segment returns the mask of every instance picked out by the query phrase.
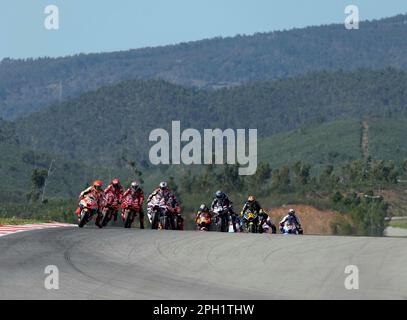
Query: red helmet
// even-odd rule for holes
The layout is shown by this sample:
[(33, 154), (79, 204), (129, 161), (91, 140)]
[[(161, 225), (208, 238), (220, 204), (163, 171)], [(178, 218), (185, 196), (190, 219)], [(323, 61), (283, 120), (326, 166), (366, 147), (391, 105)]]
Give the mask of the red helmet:
[(95, 180), (93, 184), (93, 187), (96, 189), (100, 190), (103, 186), (103, 182), (99, 180)]
[(119, 186), (120, 184), (120, 180), (118, 178), (114, 178), (112, 181), (112, 184), (115, 186)]

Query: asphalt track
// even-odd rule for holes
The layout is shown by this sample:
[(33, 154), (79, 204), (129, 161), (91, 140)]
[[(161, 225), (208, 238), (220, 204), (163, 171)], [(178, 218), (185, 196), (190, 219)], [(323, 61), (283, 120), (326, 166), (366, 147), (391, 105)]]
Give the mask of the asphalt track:
[[(0, 299), (407, 299), (407, 239), (350, 237), (261, 235), (158, 231), (114, 228), (99, 230), (91, 228), (62, 228), (25, 232), (0, 238)], [(59, 270), (59, 290), (46, 290), (44, 284), (45, 275), (44, 270), (47, 265), (56, 265)], [(345, 287), (345, 268), (349, 265), (356, 265), (359, 270), (359, 290), (348, 291)]]

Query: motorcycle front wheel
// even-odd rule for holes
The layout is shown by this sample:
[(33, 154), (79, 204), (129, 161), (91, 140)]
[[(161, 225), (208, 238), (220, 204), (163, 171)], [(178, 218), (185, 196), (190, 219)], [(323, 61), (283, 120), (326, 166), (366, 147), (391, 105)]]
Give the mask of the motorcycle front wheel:
[(170, 225), (169, 218), (166, 216), (162, 216), (160, 219), (160, 221), (161, 229), (165, 230), (169, 230)]
[(229, 230), (229, 225), (227, 217), (223, 216), (222, 218), (221, 216), (220, 222), (221, 226), (220, 224), (220, 231), (223, 232), (228, 232)]
[(133, 221), (132, 217), (133, 213), (129, 210), (125, 213), (124, 228), (131, 228), (132, 223)]
[(247, 227), (247, 232), (250, 233), (257, 233), (256, 227), (254, 223), (249, 223)]
[(151, 223), (151, 229), (156, 230), (158, 229), (159, 220), (158, 217), (158, 213), (156, 212), (152, 212)]
[(89, 211), (82, 210), (80, 214), (80, 219), (78, 224), (79, 228), (83, 228), (88, 221), (90, 213)]
[(102, 226), (105, 227), (106, 227), (109, 222), (110, 222), (112, 215), (112, 211), (111, 209), (107, 209), (105, 210), (104, 211), (102, 217)]

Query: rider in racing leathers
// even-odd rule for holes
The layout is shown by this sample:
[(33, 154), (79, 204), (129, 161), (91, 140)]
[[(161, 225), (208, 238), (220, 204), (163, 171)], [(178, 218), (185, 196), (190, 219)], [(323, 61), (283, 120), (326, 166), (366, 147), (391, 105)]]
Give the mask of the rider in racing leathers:
[(197, 213), (196, 212), (195, 220), (196, 222), (202, 213), (206, 213), (210, 215), (212, 218), (213, 213), (207, 206), (206, 204), (201, 204), (199, 209)]
[(181, 215), (181, 209), (180, 204), (175, 196), (169, 188), (167, 182), (163, 181), (159, 184), (159, 187), (154, 190), (148, 197), (147, 202), (148, 206), (147, 207), (147, 213), (150, 223), (152, 223), (153, 213), (153, 203), (151, 202), (153, 198), (157, 199), (164, 199), (166, 204), (174, 215), (176, 219), (176, 224), (175, 228), (179, 230), (183, 230), (183, 219)]
[[(257, 213), (259, 215), (260, 221), (261, 226), (265, 223), (272, 229), (272, 233), (276, 233), (276, 227), (269, 216), (263, 209), (259, 203), (253, 195), (249, 196), (247, 201), (244, 205), (240, 214), (241, 218), (242, 216), (242, 219), (247, 210), (250, 210)], [(260, 226), (259, 233), (263, 233), (263, 228)]]
[(237, 232), (238, 230), (235, 224), (236, 220), (236, 215), (234, 211), (233, 210), (233, 204), (228, 197), (223, 191), (219, 190), (215, 193), (215, 197), (212, 202), (211, 207), (212, 212), (216, 207), (221, 206), (226, 206), (229, 210), (230, 217), (232, 221), (234, 232)]
[[(89, 187), (80, 193), (79, 200), (81, 200), (85, 198), (90, 195), (93, 196), (98, 203), (99, 208), (98, 211), (98, 215), (100, 215), (102, 210), (104, 194), (103, 189), (103, 182), (99, 180), (95, 180), (92, 186)], [(83, 208), (80, 204), (76, 211), (77, 215), (79, 216)]]
[(195, 222), (199, 228), (199, 226), (198, 224), (201, 218), (201, 214), (208, 214), (212, 221), (213, 216), (213, 212), (208, 208), (206, 204), (204, 204), (204, 203), (200, 205), (200, 207), (195, 216)]
[(297, 228), (299, 233), (303, 233), (300, 221), (294, 209), (290, 209), (288, 214), (285, 216), (283, 218), (280, 222), (280, 229), (281, 233), (284, 233), (284, 226), (287, 222), (289, 223), (293, 223)]
[(131, 187), (125, 191), (121, 199), (121, 201), (125, 200), (128, 197), (132, 197), (132, 201), (138, 200), (138, 202), (140, 205), (139, 219), (140, 223), (140, 229), (144, 229), (144, 213), (142, 208), (142, 204), (144, 200), (144, 192), (141, 188), (138, 182), (135, 181), (131, 183)]
[[(123, 194), (123, 188), (121, 184), (119, 179), (115, 178), (116, 179), (113, 179), (111, 184), (104, 190), (104, 192), (106, 196), (110, 193), (113, 194), (114, 197), (118, 204), (120, 204), (122, 200)], [(118, 209), (117, 207), (114, 211), (113, 215), (114, 221), (115, 223), (117, 220), (118, 213)]]

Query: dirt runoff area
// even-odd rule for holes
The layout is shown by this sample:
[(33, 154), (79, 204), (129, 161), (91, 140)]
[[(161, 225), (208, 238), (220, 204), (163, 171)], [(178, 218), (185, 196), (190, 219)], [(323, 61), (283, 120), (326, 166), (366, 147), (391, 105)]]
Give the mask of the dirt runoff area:
[(306, 205), (287, 205), (282, 207), (278, 207), (266, 210), (269, 214), (278, 228), (278, 224), (283, 217), (287, 214), (290, 208), (293, 208), (296, 212), (297, 216), (300, 218), (302, 226), (304, 230), (304, 234), (321, 235), (332, 235), (331, 224), (340, 214), (334, 211), (320, 210), (314, 207)]

